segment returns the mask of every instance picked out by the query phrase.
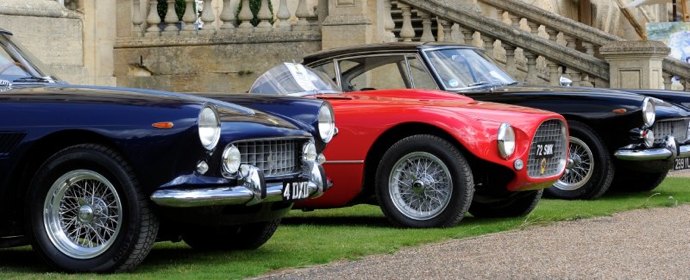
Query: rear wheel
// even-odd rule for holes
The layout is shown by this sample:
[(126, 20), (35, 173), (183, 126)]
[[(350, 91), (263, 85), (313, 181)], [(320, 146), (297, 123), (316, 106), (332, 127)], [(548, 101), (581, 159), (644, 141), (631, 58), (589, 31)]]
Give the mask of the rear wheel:
[(234, 226), (197, 227), (193, 230), (183, 234), (183, 239), (190, 247), (200, 250), (246, 250), (257, 249), (268, 241), (276, 231), (280, 222), (280, 218), (273, 221)]
[(546, 194), (552, 197), (566, 199), (594, 199), (603, 195), (609, 188), (613, 178), (614, 166), (612, 162), (611, 157), (601, 138), (588, 126), (582, 123), (575, 121), (569, 121), (570, 134), (569, 155), (569, 163), (563, 176), (551, 187), (546, 190)]
[(27, 212), (33, 248), (51, 264), (64, 270), (80, 272), (105, 272), (130, 270), (141, 263), (152, 247), (158, 231), (158, 221), (149, 207), (148, 199), (140, 190), (133, 173), (126, 162), (115, 152), (103, 146), (87, 144), (70, 147), (60, 151), (48, 159), (40, 168), (31, 184)]
[(532, 191), (515, 192), (502, 197), (480, 196), (482, 197), (475, 196), (470, 207), (469, 212), (476, 217), (496, 218), (503, 217), (516, 217), (526, 215), (533, 211), (542, 196), (543, 190), (536, 190)]
[(443, 139), (432, 135), (415, 135), (400, 140), (385, 152), (379, 164), (376, 175), (376, 195), (382, 210), (391, 223), (399, 226), (410, 227), (442, 227), (455, 225), (462, 219), (468, 208), (474, 191), (473, 177), (468, 163), (457, 148)]

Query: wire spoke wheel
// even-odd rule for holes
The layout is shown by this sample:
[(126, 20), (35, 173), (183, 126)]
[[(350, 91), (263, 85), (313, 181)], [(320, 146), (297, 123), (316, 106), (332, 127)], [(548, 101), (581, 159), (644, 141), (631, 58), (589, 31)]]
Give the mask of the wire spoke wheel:
[(414, 152), (406, 155), (401, 158), (394, 164), (389, 177), (389, 194), (394, 205), (403, 215), (415, 220), (428, 220), (437, 216), (445, 210), (451, 200), (453, 188), (452, 176), (448, 168), (441, 159), (430, 153), (424, 152)]
[(102, 175), (94, 171), (81, 169), (68, 172), (56, 179), (50, 188), (45, 200), (43, 213), (44, 226), (48, 237), (57, 249), (66, 255), (76, 259), (88, 259), (98, 256), (107, 251), (114, 242), (122, 226), (123, 208), (118, 192), (112, 183)]
[(569, 153), (571, 162), (567, 168), (564, 174), (553, 186), (559, 189), (569, 191), (576, 190), (584, 186), (591, 178), (594, 171), (594, 167), (595, 165), (593, 152), (586, 143), (579, 139), (574, 137), (570, 137)]

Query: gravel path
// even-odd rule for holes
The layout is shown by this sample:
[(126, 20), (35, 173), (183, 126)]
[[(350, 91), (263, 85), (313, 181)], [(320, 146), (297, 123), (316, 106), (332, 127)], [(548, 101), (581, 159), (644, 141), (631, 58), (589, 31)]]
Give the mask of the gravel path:
[[(370, 256), (357, 261), (345, 261), (303, 269), (287, 270), (263, 276), (262, 279), (475, 279), (672, 279), (690, 279), (690, 205), (669, 208), (643, 209), (621, 213), (608, 217), (557, 223), (548, 226), (532, 227), (525, 229), (404, 249), (394, 254)], [(673, 173), (674, 177), (687, 174)]]

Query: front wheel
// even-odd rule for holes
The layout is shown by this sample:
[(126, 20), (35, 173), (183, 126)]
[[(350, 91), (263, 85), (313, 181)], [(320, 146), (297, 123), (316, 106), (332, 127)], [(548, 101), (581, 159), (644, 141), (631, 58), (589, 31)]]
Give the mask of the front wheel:
[(582, 123), (575, 121), (569, 121), (570, 132), (569, 157), (569, 163), (563, 176), (551, 187), (546, 190), (546, 194), (551, 197), (566, 199), (595, 199), (603, 195), (609, 188), (613, 178), (614, 166), (609, 153), (601, 138), (588, 126)]
[(183, 234), (183, 240), (191, 247), (198, 250), (248, 250), (257, 249), (268, 241), (276, 231), (281, 219), (276, 219), (268, 222), (264, 222), (235, 226), (197, 227)]
[(425, 227), (443, 227), (456, 225), (463, 217), (469, 206), (474, 190), (473, 179), (469, 164), (459, 150), (453, 145), (444, 139), (430, 135), (415, 135), (400, 140), (385, 152), (379, 164), (376, 174), (376, 195), (382, 210), (391, 223), (399, 226), (420, 228)]
[(28, 216), (28, 232), (31, 233), (32, 245), (48, 263), (65, 270), (79, 272), (106, 272), (131, 270), (143, 260), (153, 246), (158, 230), (158, 221), (149, 207), (148, 199), (140, 190), (134, 175), (128, 165), (117, 153), (103, 146), (89, 144), (74, 146), (61, 150), (49, 158), (39, 169), (31, 184), (26, 212)]
[(532, 212), (542, 197), (543, 190), (535, 190), (531, 191), (514, 192), (502, 197), (489, 196), (475, 197), (472, 202), (469, 211), (474, 217), (490, 218), (517, 217), (526, 215)]

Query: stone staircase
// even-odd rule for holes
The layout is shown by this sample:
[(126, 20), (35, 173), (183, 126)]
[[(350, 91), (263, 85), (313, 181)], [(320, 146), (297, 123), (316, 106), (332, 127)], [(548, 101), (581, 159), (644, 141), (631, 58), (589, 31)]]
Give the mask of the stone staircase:
[[(543, 84), (558, 85), (561, 76), (566, 76), (573, 81), (573, 85), (580, 86), (609, 87), (609, 64), (598, 50), (603, 46), (623, 39), (589, 26), (519, 1), (491, 0), (479, 0), (481, 5), (463, 4), (452, 0), (398, 0), (393, 2), (390, 19), (400, 21), (392, 31), (399, 41), (445, 41), (475, 45), (482, 48), (491, 56), (504, 65), (510, 73), (532, 84)], [(690, 87), (690, 65), (672, 58), (664, 58), (663, 63), (663, 75), (665, 89), (683, 89), (687, 91)], [(433, 27), (438, 27), (434, 33)], [(676, 82), (672, 83), (674, 75)]]

